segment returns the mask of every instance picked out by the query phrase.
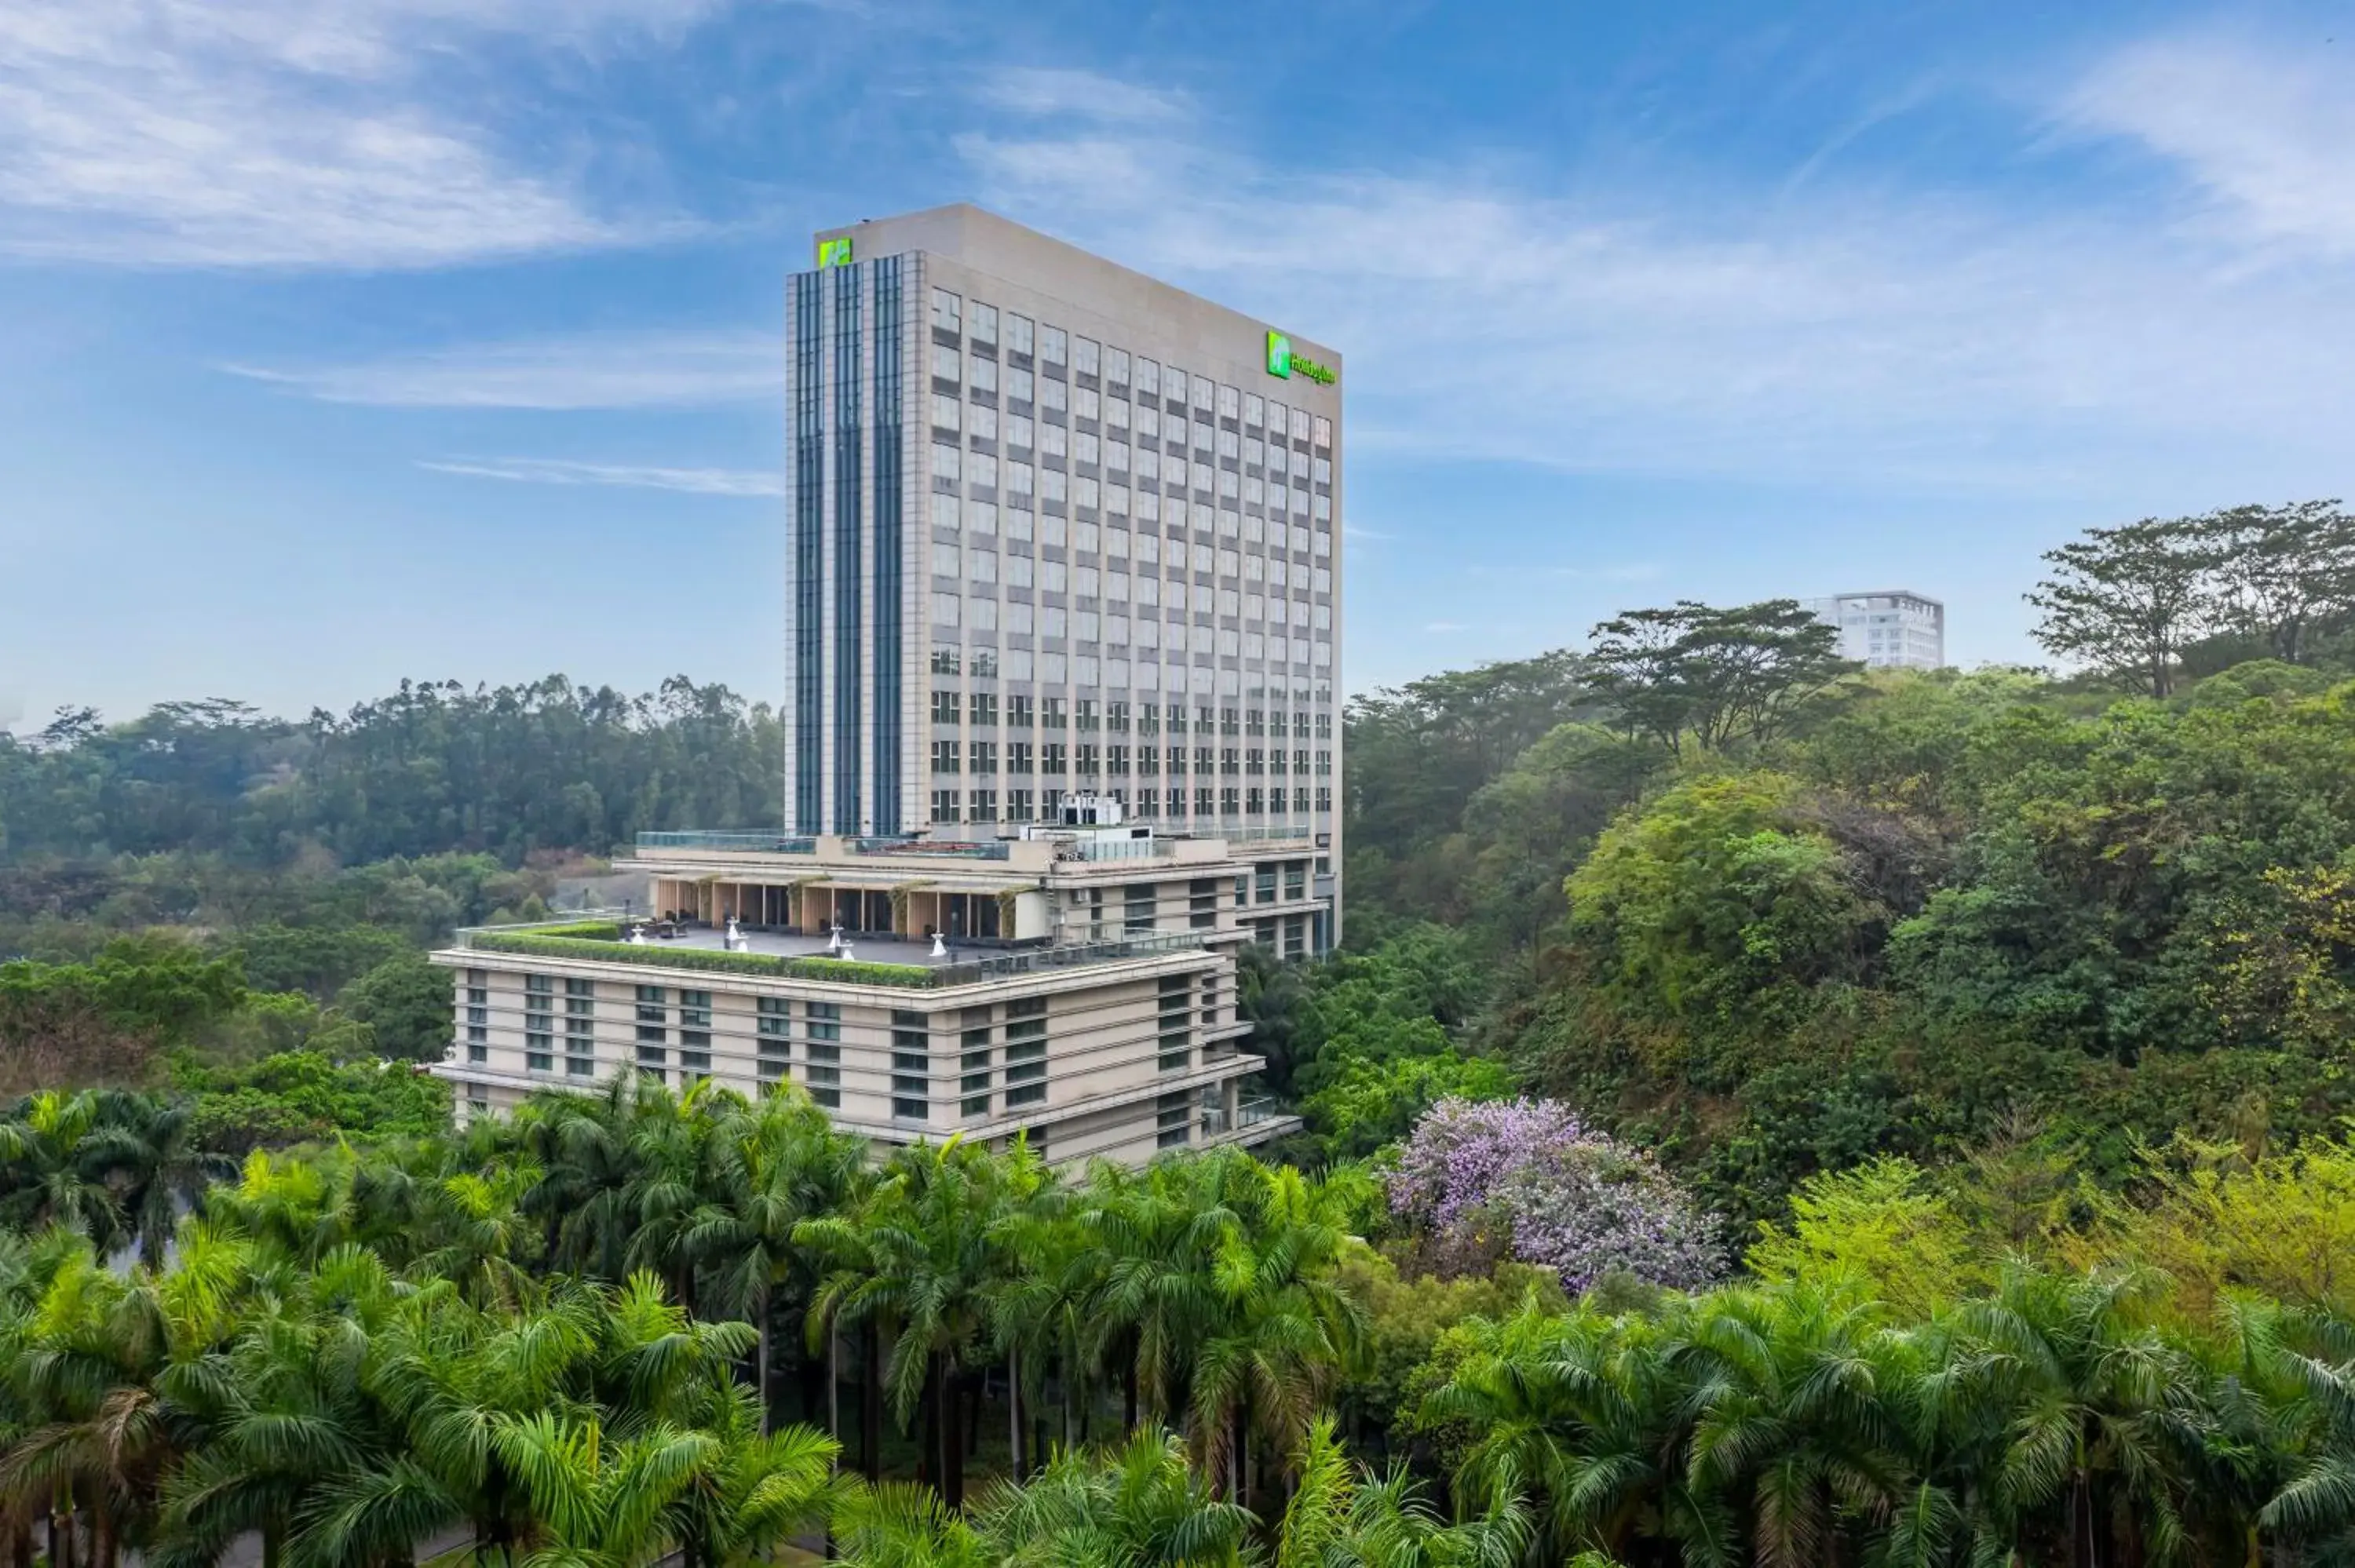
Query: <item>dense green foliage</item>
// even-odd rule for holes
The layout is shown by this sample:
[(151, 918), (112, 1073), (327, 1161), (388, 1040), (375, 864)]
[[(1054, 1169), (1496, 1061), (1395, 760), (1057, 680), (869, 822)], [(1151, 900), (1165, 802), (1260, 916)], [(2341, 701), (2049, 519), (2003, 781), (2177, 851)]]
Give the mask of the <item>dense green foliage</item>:
[[(2062, 575), (2041, 590), (2050, 636), (2092, 672), (2066, 682), (2024, 672), (1838, 673), (1811, 649), (1784, 648), (1777, 606), (1631, 612), (1598, 628), (1591, 651), (1431, 679), (1358, 703), (1351, 714), (1351, 923), (1376, 960), (1421, 925), (1446, 927), (1479, 987), (1423, 1052), (1508, 1063), (1519, 1086), (1563, 1097), (1607, 1128), (1653, 1145), (1733, 1213), (1774, 1214), (1798, 1181), (1880, 1155), (1949, 1160), (2000, 1136), (2038, 1138), (2113, 1185), (2132, 1167), (2137, 1146), (2189, 1132), (2264, 1150), (2333, 1129), (2355, 1107), (2339, 1058), (2354, 1006), (2355, 687), (2343, 686), (2355, 590), (2355, 522), (2321, 502), (2096, 532), (2049, 557)], [(1323, 1118), (1332, 1149), (1358, 1150), (1395, 1132), (1360, 1089), (1350, 1109), (1375, 1130), (1354, 1140)], [(1312, 1086), (1324, 1069), (1295, 1044), (1294, 1073)], [(1328, 1071), (1369, 1077), (1343, 1047)], [(1726, 639), (1754, 652), (1711, 663)]]
[[(277, 724), (229, 705), (173, 705), (114, 729), (69, 714), (32, 742), (0, 741), (0, 1531), (15, 1563), (110, 1568), (123, 1552), (193, 1568), (256, 1534), (272, 1568), (395, 1568), (453, 1541), (506, 1564), (742, 1563), (826, 1521), (856, 1564), (1429, 1563), (2333, 1563), (2355, 1559), (2355, 1160), (2343, 1044), (2355, 1022), (2355, 523), (2324, 502), (2103, 529), (2049, 555), (2040, 636), (2085, 673), (1862, 673), (1789, 601), (1625, 611), (1580, 651), (1433, 677), (1353, 705), (1348, 736), (1350, 951), (1306, 967), (1246, 954), (1240, 1001), (1274, 1091), (1308, 1126), (1264, 1163), (1231, 1152), (1081, 1173), (953, 1141), (871, 1160), (806, 1103), (618, 1083), (453, 1133), (445, 1086), (411, 1069), (449, 1038), (448, 981), (420, 953), (458, 924), (547, 917), (558, 881), (638, 828), (766, 822), (780, 737), (767, 711), (679, 681), (639, 702), (570, 688), (412, 688), (343, 719)], [(1663, 1270), (1632, 1214), (1640, 1195), (1700, 1195), (1711, 1266)], [(1493, 1192), (1437, 1222), (1397, 1194), (1418, 1178), (1434, 1193)], [(553, 926), (508, 941), (549, 953), (613, 935)]]
[(683, 1097), (624, 1078), (596, 1097), (542, 1096), (506, 1121), (298, 1159), (256, 1152), (233, 1174), (188, 1150), (186, 1121), (134, 1096), (41, 1096), (0, 1122), (0, 1527), (16, 1558), (112, 1568), (125, 1557), (203, 1568), (250, 1541), (287, 1568), (384, 1568), (451, 1549), (481, 1564), (741, 1565), (825, 1528), (852, 1565), (1337, 1565), (2138, 1563), (2321, 1568), (2355, 1552), (2355, 1282), (2338, 1263), (2355, 1235), (2355, 1152), (2333, 1144), (2260, 1163), (2198, 1148), (2143, 1165), (2132, 1197), (2014, 1205), (2022, 1183), (1998, 1162), (1933, 1172), (1886, 1162), (1808, 1184), (1789, 1224), (1760, 1233), (1748, 1282), (1689, 1297), (1605, 1285), (1574, 1304), (1519, 1266), (1450, 1280), (1412, 1274), (1354, 1172), (1320, 1181), (1231, 1151), (1079, 1173), (953, 1141), (870, 1160), (796, 1094), (752, 1105), (703, 1085)]
[(774, 821), (783, 745), (773, 714), (725, 689), (672, 678), (655, 694), (634, 697), (552, 677), (528, 685), (470, 690), (453, 682), (414, 683), (339, 717), (320, 711), (299, 722), (264, 717), (240, 704), (168, 703), (131, 722), (106, 726), (89, 710), (62, 714), (30, 744), (0, 736), (0, 823), (15, 858), (218, 853), (248, 864), (282, 863), (308, 844), (347, 864), (465, 850), (490, 852), (513, 865), (536, 848), (603, 850), (644, 829), (754, 826)]
[(2179, 1128), (2259, 1144), (2328, 1130), (2355, 1107), (2338, 1063), (2349, 1012), (2345, 859), (2355, 846), (2353, 690), (2248, 694), (2245, 674), (2227, 673), (2170, 708), (2134, 702), (2080, 717), (2009, 677), (1902, 678), (1772, 758), (1678, 773), (1609, 829), (1567, 879), (1568, 910), (1550, 953), (1556, 971), (1502, 1023), (1528, 1072), (1593, 1110), (1656, 1132), (1754, 1212), (1810, 1170), (1838, 1168), (1876, 1152), (1953, 1154), (2023, 1116), (2079, 1150), (2095, 1171), (2117, 1172), (2138, 1139), (2162, 1142)]

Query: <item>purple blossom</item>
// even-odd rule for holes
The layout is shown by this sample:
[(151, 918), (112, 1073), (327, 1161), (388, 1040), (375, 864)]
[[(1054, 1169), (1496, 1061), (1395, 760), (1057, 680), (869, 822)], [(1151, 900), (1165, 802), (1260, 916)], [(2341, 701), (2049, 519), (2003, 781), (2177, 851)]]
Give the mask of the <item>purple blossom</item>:
[(1548, 1099), (1480, 1103), (1453, 1097), (1433, 1107), (1418, 1123), (1388, 1174), (1390, 1202), (1443, 1272), (1480, 1272), (1504, 1255), (1557, 1270), (1569, 1291), (1582, 1291), (1608, 1273), (1622, 1271), (1659, 1286), (1687, 1289), (1708, 1284), (1721, 1272), (1723, 1255), (1715, 1224), (1649, 1155), (1583, 1126), (1571, 1108)]

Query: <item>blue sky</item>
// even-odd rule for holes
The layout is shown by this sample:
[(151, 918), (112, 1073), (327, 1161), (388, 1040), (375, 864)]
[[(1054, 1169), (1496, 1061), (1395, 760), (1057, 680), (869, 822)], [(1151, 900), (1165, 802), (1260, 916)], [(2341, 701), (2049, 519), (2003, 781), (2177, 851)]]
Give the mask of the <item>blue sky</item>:
[(1903, 585), (1945, 597), (1957, 661), (2023, 659), (2036, 553), (2085, 525), (2239, 502), (2346, 493), (2355, 402), (2355, 21), (2341, 5), (954, 5), (681, 0), (0, 0), (0, 721), (88, 701), (120, 717), (158, 699), (230, 694), (286, 713), (344, 705), (410, 676), (501, 681), (557, 671), (640, 689), (676, 671), (771, 698), (781, 690), (780, 281), (822, 225), (970, 198), (1344, 350), (1349, 402), (1348, 680), (1356, 688), (1571, 642), (1620, 607)]

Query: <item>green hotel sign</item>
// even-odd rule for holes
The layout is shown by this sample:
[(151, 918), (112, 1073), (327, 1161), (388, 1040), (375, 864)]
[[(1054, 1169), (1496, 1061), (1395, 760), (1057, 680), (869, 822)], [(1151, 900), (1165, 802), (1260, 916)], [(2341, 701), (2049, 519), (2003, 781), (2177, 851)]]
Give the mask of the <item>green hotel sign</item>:
[(816, 246), (816, 266), (820, 269), (851, 265), (853, 259), (853, 243), (851, 238), (846, 237), (818, 240)]
[(1293, 353), (1293, 341), (1277, 331), (1267, 334), (1267, 374), (1290, 381), (1295, 376), (1305, 376), (1322, 387), (1333, 387), (1333, 382), (1340, 378), (1329, 365), (1321, 365), (1303, 353)]
[(1337, 378), (1337, 372), (1329, 366), (1294, 352), (1286, 334), (1270, 329), (1265, 337), (1266, 368), (1270, 375), (1288, 379), (1296, 375), (1327, 386), (1334, 385)]

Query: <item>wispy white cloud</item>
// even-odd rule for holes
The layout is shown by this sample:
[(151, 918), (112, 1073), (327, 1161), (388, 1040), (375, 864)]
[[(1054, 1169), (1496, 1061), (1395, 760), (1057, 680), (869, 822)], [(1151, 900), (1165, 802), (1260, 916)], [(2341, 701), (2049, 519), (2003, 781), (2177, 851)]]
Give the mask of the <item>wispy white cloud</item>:
[(2062, 122), (2083, 132), (2132, 139), (2186, 171), (2211, 206), (2215, 220), (2237, 236), (2316, 249), (2341, 257), (2355, 256), (2355, 98), (2350, 98), (2343, 51), (2310, 50), (2298, 55), (2213, 32), (2157, 38), (2121, 50), (2083, 77), (2062, 105)]
[(540, 46), (585, 50), (623, 38), (673, 35), (709, 6), (677, 0), (0, 0), (0, 250), (136, 266), (400, 269), (663, 238), (693, 230), (678, 217), (619, 216), (602, 209), (568, 179), (510, 160), (478, 121), (433, 104), (429, 84), (445, 50), (494, 35), (527, 35)]
[(974, 96), (990, 108), (1026, 117), (1070, 117), (1114, 123), (1166, 123), (1183, 119), (1193, 113), (1193, 101), (1184, 93), (1142, 86), (1088, 69), (1011, 66), (995, 70), (984, 77)]
[(784, 366), (776, 332), (598, 334), (484, 344), (335, 366), (299, 367), (229, 365), (224, 370), (331, 402), (398, 407), (569, 410), (713, 406), (759, 401), (783, 396)]
[(604, 486), (652, 489), (722, 497), (776, 497), (786, 493), (783, 477), (772, 471), (614, 464), (526, 458), (419, 460), (418, 467), (452, 475), (542, 484)]
[[(2337, 469), (2355, 397), (2332, 345), (2355, 339), (2355, 288), (2333, 267), (2251, 272), (2218, 264), (2212, 245), (2171, 241), (2138, 209), (2025, 217), (2018, 203), (1836, 181), (1828, 170), (1769, 198), (1674, 183), (1541, 186), (1465, 158), (1446, 168), (1306, 174), (1270, 165), (1201, 119), (1179, 128), (991, 126), (957, 142), (987, 200), (1129, 262), (1232, 302), (1342, 351), (1358, 451), (1523, 461), (1583, 471), (1666, 471), (1799, 482), (1870, 483), (1919, 491), (2106, 492), (2126, 471), (2200, 495), (2322, 482)], [(2021, 155), (2050, 145), (2045, 122), (2021, 118)], [(2276, 223), (2319, 222), (2285, 195), (2274, 198)]]

